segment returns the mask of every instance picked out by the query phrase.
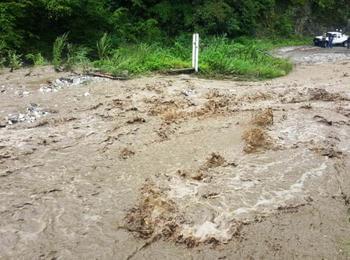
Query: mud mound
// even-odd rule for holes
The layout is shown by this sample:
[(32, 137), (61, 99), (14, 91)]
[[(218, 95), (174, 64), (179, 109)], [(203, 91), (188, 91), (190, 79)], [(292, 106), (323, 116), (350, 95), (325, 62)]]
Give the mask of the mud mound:
[(271, 108), (269, 108), (260, 112), (255, 115), (252, 121), (253, 124), (264, 127), (267, 126), (272, 125), (273, 123), (273, 112)]
[(238, 101), (249, 102), (261, 101), (268, 100), (272, 98), (272, 94), (271, 93), (261, 92), (259, 91), (253, 94), (248, 94), (241, 96), (238, 100)]
[(174, 109), (170, 109), (166, 111), (161, 115), (161, 116), (163, 120), (166, 124), (176, 123), (177, 122), (181, 119), (184, 119), (186, 117), (186, 113), (185, 113), (182, 111), (178, 111)]
[(313, 101), (329, 101), (344, 100), (345, 98), (341, 95), (338, 93), (331, 93), (324, 89), (318, 88), (311, 88), (313, 89), (308, 89), (308, 91), (309, 99)]
[(243, 140), (245, 141), (245, 145), (244, 150), (247, 153), (251, 153), (260, 150), (269, 148), (269, 147), (271, 143), (269, 139), (271, 139), (269, 137), (263, 129), (255, 127), (256, 128), (251, 128), (246, 130), (243, 134)]
[(146, 183), (141, 190), (142, 196), (138, 205), (130, 210), (127, 214), (125, 220), (125, 227), (135, 235), (140, 238), (147, 239), (152, 237), (163, 238), (167, 238), (172, 236), (178, 228), (177, 220), (175, 216), (176, 206), (174, 202), (166, 198), (159, 188), (155, 187), (155, 185), (150, 183)]
[(206, 162), (202, 168), (205, 169), (215, 168), (221, 166), (226, 163), (226, 160), (219, 154), (213, 153), (207, 158)]
[(214, 115), (219, 114), (223, 114), (228, 111), (228, 107), (230, 102), (230, 99), (225, 97), (222, 97), (218, 99), (213, 99), (209, 100), (205, 103), (203, 107), (193, 112), (192, 115), (194, 117), (201, 117)]
[(169, 111), (176, 110), (180, 110), (184, 109), (186, 105), (184, 102), (177, 100), (164, 101), (158, 100), (152, 100), (151, 103), (153, 103), (151, 107), (149, 109), (148, 114), (154, 116), (160, 116)]

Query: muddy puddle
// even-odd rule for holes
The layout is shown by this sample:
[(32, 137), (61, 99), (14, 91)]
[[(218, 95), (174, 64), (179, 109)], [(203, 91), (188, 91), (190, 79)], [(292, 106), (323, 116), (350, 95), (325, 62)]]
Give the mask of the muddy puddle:
[(288, 259), (312, 258), (347, 259), (350, 255), (349, 247), (350, 239), (350, 105), (349, 78), (350, 63), (342, 61), (329, 64), (300, 65), (287, 77), (261, 82), (244, 82), (205, 80), (184, 75), (167, 77), (161, 76), (122, 81), (87, 78), (67, 73), (58, 74), (47, 68), (1, 74), (0, 116), (0, 259), (253, 259), (268, 258)]

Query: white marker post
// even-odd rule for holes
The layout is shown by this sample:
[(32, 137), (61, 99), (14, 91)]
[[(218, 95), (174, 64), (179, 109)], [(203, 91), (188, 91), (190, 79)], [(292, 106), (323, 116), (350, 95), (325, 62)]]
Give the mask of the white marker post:
[(192, 59), (192, 66), (195, 70), (195, 72), (198, 72), (199, 70), (199, 35), (200, 34), (196, 33), (194, 34), (193, 35), (193, 42)]

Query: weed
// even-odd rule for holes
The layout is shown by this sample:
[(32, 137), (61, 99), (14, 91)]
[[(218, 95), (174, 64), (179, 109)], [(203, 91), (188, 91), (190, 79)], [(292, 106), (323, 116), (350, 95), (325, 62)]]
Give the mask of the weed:
[(30, 53), (26, 55), (25, 58), (33, 63), (34, 66), (42, 66), (46, 64), (46, 62), (44, 58), (41, 53), (35, 53), (37, 54)]
[(79, 66), (82, 67), (83, 71), (88, 71), (90, 67), (90, 61), (87, 57), (89, 52), (89, 49), (84, 47), (78, 47), (71, 44), (67, 44), (67, 51), (68, 49), (66, 62), (64, 64), (64, 69), (67, 70), (72, 70), (75, 66)]
[(97, 49), (98, 56), (100, 60), (103, 60), (107, 58), (111, 52), (112, 43), (111, 42), (111, 36), (106, 33), (104, 33), (102, 37), (99, 40), (96, 45)]
[(10, 70), (11, 72), (20, 68), (21, 68), (22, 64), (21, 57), (23, 55), (15, 54), (17, 53), (13, 51), (9, 51), (8, 54), (8, 59)]
[(53, 58), (52, 62), (54, 66), (55, 70), (57, 70), (57, 71), (61, 70), (61, 66), (63, 65), (63, 52), (67, 45), (68, 34), (66, 33), (61, 36), (57, 37), (53, 45)]

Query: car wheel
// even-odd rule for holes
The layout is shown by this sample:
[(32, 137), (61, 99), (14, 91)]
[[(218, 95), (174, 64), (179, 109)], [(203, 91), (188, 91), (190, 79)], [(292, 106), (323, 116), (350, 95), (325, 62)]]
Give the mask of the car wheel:
[(342, 46), (345, 47), (347, 47), (348, 44), (346, 40), (345, 42), (343, 42)]

